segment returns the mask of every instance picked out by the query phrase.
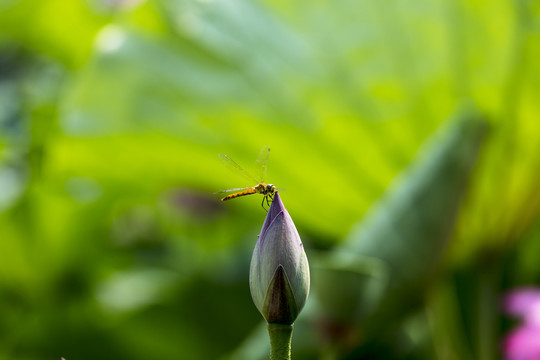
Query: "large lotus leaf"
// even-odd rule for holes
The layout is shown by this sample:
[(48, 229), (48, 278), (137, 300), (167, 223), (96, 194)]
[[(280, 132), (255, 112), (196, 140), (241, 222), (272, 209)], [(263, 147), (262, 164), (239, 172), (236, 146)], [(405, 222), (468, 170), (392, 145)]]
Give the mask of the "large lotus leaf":
[[(357, 308), (342, 307), (344, 313), (335, 316), (336, 309), (334, 296), (343, 296), (343, 291), (326, 291), (337, 286), (345, 286), (350, 294), (365, 286), (360, 281), (355, 286), (343, 281), (343, 275), (329, 273), (329, 267), (326, 263), (322, 269), (327, 273), (319, 287), (314, 286), (314, 292), (323, 307), (319, 316), (333, 318), (339, 322), (348, 315), (349, 324), (353, 322), (371, 337), (390, 326), (383, 319), (393, 319), (394, 323), (403, 315), (410, 312), (421, 301), (422, 292), (436, 273), (454, 230), (459, 209), (467, 190), (467, 186), (478, 155), (486, 129), (486, 123), (478, 115), (467, 113), (450, 124), (450, 128), (435, 136), (421, 151), (418, 158), (381, 200), (352, 231), (344, 244), (332, 251), (358, 255), (359, 259), (366, 256), (381, 260), (388, 268), (388, 279), (384, 279), (385, 290), (377, 293), (379, 297), (372, 308), (358, 309), (365, 306), (360, 298), (373, 298), (373, 292), (340, 300), (356, 304)], [(334, 266), (336, 270), (343, 267), (337, 261)]]

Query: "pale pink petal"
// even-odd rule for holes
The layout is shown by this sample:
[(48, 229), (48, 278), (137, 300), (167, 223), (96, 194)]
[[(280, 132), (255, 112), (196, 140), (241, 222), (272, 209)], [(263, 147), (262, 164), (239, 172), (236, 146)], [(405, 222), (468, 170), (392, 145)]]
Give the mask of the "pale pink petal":
[(504, 308), (507, 313), (513, 315), (521, 317), (526, 317), (530, 312), (534, 311), (539, 308), (535, 304), (540, 304), (540, 289), (536, 288), (522, 288), (513, 291), (506, 296), (504, 302)]

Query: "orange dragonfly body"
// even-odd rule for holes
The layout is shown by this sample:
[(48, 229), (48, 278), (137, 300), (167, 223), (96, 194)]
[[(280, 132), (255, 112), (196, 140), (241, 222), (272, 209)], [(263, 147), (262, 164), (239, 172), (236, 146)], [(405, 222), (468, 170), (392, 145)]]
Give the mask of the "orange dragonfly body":
[(252, 182), (257, 183), (257, 185), (250, 187), (230, 189), (218, 192), (218, 193), (235, 192), (222, 198), (221, 200), (225, 201), (239, 197), (255, 194), (262, 194), (264, 197), (261, 205), (264, 207), (265, 200), (268, 206), (269, 205), (277, 188), (272, 184), (265, 184), (264, 180), (266, 176), (267, 163), (269, 155), (270, 149), (267, 145), (261, 151), (257, 159), (257, 164), (261, 169), (259, 180), (241, 167), (228, 156), (223, 154), (219, 154), (219, 157), (225, 166), (237, 173), (241, 174), (245, 178)]

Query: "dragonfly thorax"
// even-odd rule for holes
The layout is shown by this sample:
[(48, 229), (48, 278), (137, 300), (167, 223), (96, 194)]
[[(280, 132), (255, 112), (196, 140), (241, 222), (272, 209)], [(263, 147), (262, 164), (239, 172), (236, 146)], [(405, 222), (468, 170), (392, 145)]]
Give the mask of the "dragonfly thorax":
[(269, 184), (259, 183), (255, 188), (256, 192), (260, 194), (267, 195), (271, 195), (275, 193), (276, 189), (276, 188), (273, 184)]

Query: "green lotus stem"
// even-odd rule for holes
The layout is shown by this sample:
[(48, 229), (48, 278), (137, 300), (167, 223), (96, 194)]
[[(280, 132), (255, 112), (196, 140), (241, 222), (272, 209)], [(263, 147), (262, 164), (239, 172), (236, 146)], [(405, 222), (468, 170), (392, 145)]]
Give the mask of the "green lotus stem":
[(291, 343), (292, 337), (293, 325), (289, 325), (273, 323), (267, 323), (268, 330), (270, 339), (270, 360), (291, 360)]

